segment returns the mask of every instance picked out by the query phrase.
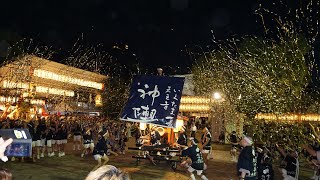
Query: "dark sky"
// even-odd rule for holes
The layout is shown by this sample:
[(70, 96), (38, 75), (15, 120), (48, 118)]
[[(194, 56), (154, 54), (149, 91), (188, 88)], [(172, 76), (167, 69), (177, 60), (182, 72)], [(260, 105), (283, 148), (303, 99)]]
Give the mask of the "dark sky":
[[(192, 61), (185, 51), (186, 47), (207, 46), (211, 41), (212, 37), (211, 30), (217, 38), (222, 39), (234, 34), (250, 34), (256, 32), (258, 29), (256, 21), (256, 17), (253, 13), (256, 6), (256, 1), (252, 0), (143, 0), (34, 0), (30, 1), (22, 0), (1, 0), (1, 12), (0, 41), (5, 38), (8, 42), (16, 37), (27, 38), (33, 38), (45, 45), (50, 46), (57, 50), (58, 57), (62, 57), (73, 45), (79, 37), (84, 37), (84, 41), (87, 45), (102, 44), (108, 52), (116, 56), (118, 55), (112, 50), (112, 46), (117, 45), (123, 48), (126, 44), (130, 48), (126, 51), (126, 55), (118, 58), (125, 63), (136, 63), (138, 60), (140, 64), (152, 67), (163, 66), (175, 66), (190, 67)], [(136, 54), (136, 59), (131, 55)]]

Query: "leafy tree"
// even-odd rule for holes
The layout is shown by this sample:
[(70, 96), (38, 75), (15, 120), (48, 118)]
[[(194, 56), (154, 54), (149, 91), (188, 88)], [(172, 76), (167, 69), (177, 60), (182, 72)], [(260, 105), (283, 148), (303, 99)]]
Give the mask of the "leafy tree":
[(238, 41), (231, 41), (218, 44), (219, 49), (208, 53), (193, 67), (193, 71), (197, 92), (201, 94), (209, 94), (217, 89), (222, 90), (228, 100), (236, 105), (237, 110), (248, 115), (253, 115), (257, 113), (264, 112), (282, 113), (287, 112), (296, 112), (301, 110), (302, 101), (302, 97), (307, 86), (311, 79), (310, 70), (312, 63), (307, 63), (306, 59), (311, 48), (304, 37), (290, 34), (285, 38), (277, 40), (278, 41), (253, 37), (246, 37)]

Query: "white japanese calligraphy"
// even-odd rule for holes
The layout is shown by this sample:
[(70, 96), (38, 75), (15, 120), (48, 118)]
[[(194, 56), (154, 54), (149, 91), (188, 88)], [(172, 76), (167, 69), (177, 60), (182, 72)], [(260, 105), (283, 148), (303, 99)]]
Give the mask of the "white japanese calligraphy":
[(167, 110), (169, 105), (169, 104), (166, 100), (164, 104), (159, 104), (162, 106), (163, 106), (164, 109)]
[[(160, 91), (158, 89), (158, 85), (155, 85), (154, 90), (146, 92), (144, 89), (138, 89), (137, 91), (141, 93), (140, 96), (143, 99), (145, 99), (145, 96), (148, 95), (152, 97), (152, 101), (151, 106), (153, 106), (155, 98), (159, 97), (160, 95)], [(150, 87), (148, 86), (150, 85), (146, 84), (143, 86), (147, 89)]]
[(157, 113), (156, 109), (151, 109), (151, 111), (148, 105), (146, 106), (142, 106), (137, 108), (137, 107), (132, 108), (134, 111), (134, 115), (136, 119), (149, 120), (155, 119), (156, 113)]
[(170, 115), (174, 115), (174, 113), (176, 110), (177, 105), (176, 105), (172, 107), (171, 110)]
[(177, 101), (178, 101), (177, 94), (175, 94), (176, 95), (172, 98)]
[(132, 108), (134, 110), (134, 114), (135, 118), (139, 117), (141, 113), (140, 114), (140, 109), (142, 108), (134, 108), (136, 107)]
[(141, 93), (140, 97), (143, 99), (145, 98), (146, 93), (144, 89), (138, 89), (137, 91)]
[(167, 86), (169, 87), (167, 88), (165, 93), (171, 93), (171, 86)]
[(170, 96), (169, 94), (166, 94), (166, 100), (169, 100)]
[(159, 92), (158, 87), (156, 84), (155, 87), (153, 91), (149, 91), (148, 94), (148, 95), (152, 97), (152, 104), (151, 105), (155, 104), (154, 103), (154, 99), (160, 96), (160, 90)]

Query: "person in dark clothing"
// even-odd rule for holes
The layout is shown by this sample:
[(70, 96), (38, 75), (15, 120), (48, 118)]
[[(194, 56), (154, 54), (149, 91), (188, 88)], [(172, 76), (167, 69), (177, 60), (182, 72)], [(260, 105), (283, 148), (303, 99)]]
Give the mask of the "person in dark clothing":
[(232, 132), (230, 136), (230, 142), (232, 146), (230, 152), (232, 159), (231, 161), (237, 162), (237, 158), (236, 155), (238, 147), (238, 143), (237, 136), (235, 131), (232, 131)]
[(223, 131), (221, 131), (219, 137), (219, 143), (224, 144), (225, 144), (225, 132)]
[(59, 133), (61, 134), (61, 138), (60, 151), (60, 153), (61, 151), (60, 156), (65, 156), (65, 146), (67, 143), (68, 135), (68, 131), (65, 123), (64, 122), (61, 126), (61, 129)]
[[(93, 153), (94, 159), (98, 161), (98, 163), (94, 168), (93, 170), (97, 169), (102, 166), (106, 164), (109, 160), (108, 156), (107, 155), (108, 148), (107, 147), (106, 141), (102, 132), (101, 131), (98, 135), (98, 141), (94, 148)], [(102, 161), (102, 160), (104, 160), (103, 164)]]
[(72, 142), (74, 143), (73, 146), (73, 150), (76, 150), (76, 146), (77, 146), (77, 150), (82, 150), (80, 149), (81, 139), (81, 128), (79, 124), (77, 122), (73, 130), (74, 141)]
[[(178, 147), (183, 148), (187, 147), (188, 146), (186, 133), (185, 132), (184, 126), (183, 125), (179, 132), (179, 136), (177, 141)], [(189, 167), (191, 163), (191, 159), (190, 158), (186, 159), (187, 160), (181, 162), (180, 165), (180, 166), (184, 168), (188, 168)]]
[(161, 145), (161, 141), (160, 143), (161, 138), (160, 134), (157, 130), (153, 130), (151, 133), (150, 142), (152, 146), (156, 146)]
[(125, 154), (125, 150), (126, 144), (125, 144), (128, 140), (128, 139), (125, 134), (125, 133), (124, 131), (121, 135), (119, 140), (120, 154)]
[(38, 159), (40, 159), (40, 148), (39, 150), (40, 142), (40, 134), (39, 130), (37, 133), (38, 121), (33, 120), (31, 121), (27, 124), (29, 131), (30, 134), (32, 138), (32, 158), (34, 163), (36, 161), (36, 157)]
[(53, 130), (50, 125), (49, 123), (46, 128), (45, 134), (46, 136), (46, 142), (48, 157), (52, 157), (54, 155), (52, 149), (52, 144), (53, 134)]
[(84, 149), (81, 155), (81, 157), (85, 157), (84, 156), (88, 149), (90, 149), (92, 153), (93, 149), (94, 151), (94, 146), (92, 133), (90, 128), (87, 128), (85, 132), (83, 134), (83, 143)]
[(53, 133), (52, 143), (53, 147), (52, 156), (55, 156), (55, 153), (54, 152), (58, 150), (59, 153), (58, 147), (59, 147), (58, 143), (59, 139), (58, 130), (58, 124), (56, 122), (52, 121), (51, 126), (50, 130), (51, 129)]
[(40, 159), (40, 156), (41, 146), (42, 148), (41, 143), (41, 134), (42, 128), (39, 121), (35, 121), (34, 124), (35, 125), (34, 128), (35, 129), (34, 138), (35, 143), (36, 155), (37, 159)]
[(44, 118), (43, 120), (41, 120), (39, 125), (38, 128), (39, 126), (40, 136), (40, 147), (41, 153), (40, 157), (42, 158), (44, 157), (44, 153), (46, 148), (46, 126)]
[(62, 125), (58, 125), (58, 128), (56, 132), (56, 136), (55, 137), (58, 150), (58, 157), (60, 157), (64, 156), (63, 151), (63, 142), (64, 130), (62, 129)]
[(272, 166), (272, 160), (271, 158), (266, 151), (266, 148), (264, 148), (265, 150), (262, 149), (257, 147), (256, 154), (257, 152), (257, 169), (258, 179), (256, 180), (273, 180), (274, 178), (274, 174)]
[(276, 146), (277, 149), (281, 154), (284, 158), (283, 160), (285, 163), (285, 167), (281, 169), (282, 175), (285, 180), (297, 180), (299, 175), (299, 167), (298, 154), (296, 151), (292, 150), (289, 151), (289, 153), (287, 153), (281, 148), (280, 148), (277, 143)]
[(244, 136), (242, 140), (241, 139), (240, 144), (243, 148), (240, 153), (238, 160), (237, 167), (237, 171), (239, 174), (239, 178), (242, 180), (256, 180), (257, 172), (256, 163), (257, 161), (255, 151), (253, 146), (253, 142), (251, 137)]
[(184, 146), (187, 146), (187, 137), (185, 131), (184, 127), (183, 129), (182, 127), (179, 132), (179, 136), (177, 142), (177, 144)]
[[(142, 137), (141, 131), (139, 127), (138, 126), (135, 134), (136, 143), (136, 147), (139, 147), (140, 149), (141, 145), (142, 147), (144, 143), (144, 139)], [(138, 153), (139, 157), (141, 153), (141, 150), (139, 150)]]
[(190, 129), (191, 133), (191, 137), (195, 138), (197, 130), (197, 127), (194, 121), (191, 123), (191, 128)]
[(190, 163), (192, 164), (188, 167), (188, 171), (192, 180), (196, 180), (195, 175), (192, 173), (195, 171), (198, 173), (196, 174), (202, 178), (200, 179), (207, 180), (209, 179), (204, 175), (202, 173), (204, 169), (204, 162), (201, 151), (198, 147), (197, 144), (198, 144), (198, 140), (194, 138), (190, 138), (190, 146), (186, 149), (182, 151), (182, 156), (186, 156), (190, 158), (192, 162)]
[(6, 119), (5, 121), (2, 121), (1, 125), (1, 129), (10, 129), (11, 128), (10, 119)]
[(210, 132), (208, 128), (206, 126), (203, 130), (203, 134), (201, 138), (202, 146), (202, 152), (204, 160), (206, 165), (208, 165), (208, 158), (207, 158), (209, 153), (211, 153), (211, 143), (212, 137)]
[(14, 129), (21, 129), (22, 127), (21, 121), (20, 120), (16, 120), (14, 123), (14, 127), (13, 125)]

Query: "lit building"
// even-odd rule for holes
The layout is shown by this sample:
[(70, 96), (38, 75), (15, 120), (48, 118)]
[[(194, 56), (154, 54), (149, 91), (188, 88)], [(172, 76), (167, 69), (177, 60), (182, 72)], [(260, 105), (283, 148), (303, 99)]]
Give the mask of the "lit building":
[(102, 105), (101, 95), (104, 89), (104, 83), (107, 78), (107, 76), (72, 67), (62, 64), (37, 57), (33, 56), (26, 56), (0, 68), (0, 99), (1, 109), (3, 110), (5, 104), (15, 104), (22, 99), (38, 106), (45, 106), (45, 109), (50, 113), (64, 114), (67, 113), (94, 113), (98, 114), (102, 111), (99, 110)]
[(211, 124), (212, 130), (211, 130), (214, 142), (218, 140), (220, 133), (236, 131), (239, 135), (243, 133), (243, 118), (241, 114), (236, 114), (235, 121), (225, 118), (228, 117), (227, 110), (222, 108), (220, 103), (224, 102), (225, 100), (221, 95), (221, 94), (216, 92), (211, 95), (211, 97), (197, 96), (194, 91), (193, 74), (188, 74), (186, 75), (176, 75), (173, 77), (184, 77), (185, 79), (182, 95), (179, 108), (179, 112), (186, 116), (194, 118), (199, 121), (205, 121), (206, 124)]

